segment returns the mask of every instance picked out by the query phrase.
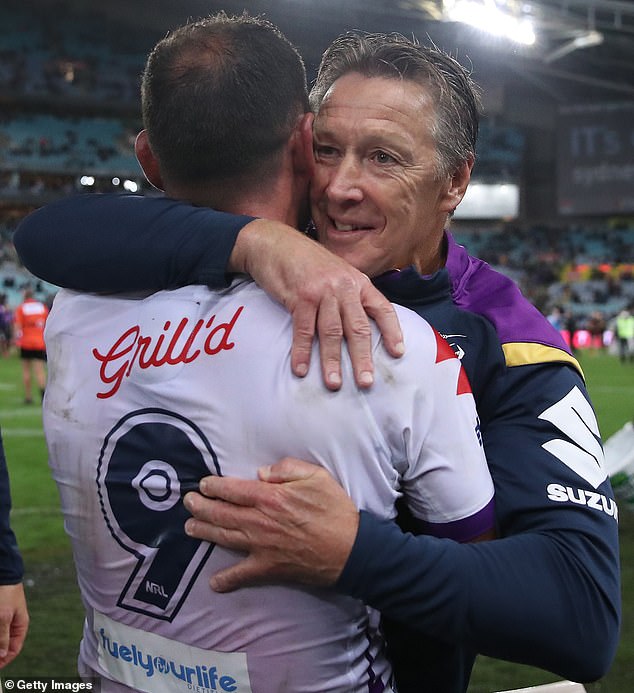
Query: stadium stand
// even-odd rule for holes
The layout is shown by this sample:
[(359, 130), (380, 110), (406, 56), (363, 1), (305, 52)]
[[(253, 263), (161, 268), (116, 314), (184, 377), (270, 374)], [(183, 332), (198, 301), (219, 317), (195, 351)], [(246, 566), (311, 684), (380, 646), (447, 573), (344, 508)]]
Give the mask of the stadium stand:
[[(0, 97), (4, 106), (0, 120), (0, 281), (13, 304), (17, 298), (13, 287), (32, 281), (11, 252), (11, 233), (17, 219), (42, 204), (71, 193), (116, 190), (129, 178), (132, 188), (146, 194), (150, 191), (133, 155), (133, 140), (140, 127), (139, 102), (139, 80), (145, 57), (158, 36), (149, 29), (142, 32), (107, 15), (96, 6), (83, 5), (81, 11), (70, 4), (43, 2), (36, 13), (20, 0), (5, 0), (0, 8)], [(578, 328), (585, 329), (592, 313), (600, 313), (608, 325), (618, 311), (634, 302), (634, 221), (610, 225), (607, 220), (591, 219), (583, 222), (537, 224), (517, 221), (454, 222), (454, 235), (473, 252), (517, 281), (533, 303), (546, 314), (556, 305), (574, 318)], [(527, 143), (526, 133), (497, 114), (482, 121), (475, 174), (481, 181), (521, 181)], [(54, 292), (55, 287), (42, 287), (43, 293)]]

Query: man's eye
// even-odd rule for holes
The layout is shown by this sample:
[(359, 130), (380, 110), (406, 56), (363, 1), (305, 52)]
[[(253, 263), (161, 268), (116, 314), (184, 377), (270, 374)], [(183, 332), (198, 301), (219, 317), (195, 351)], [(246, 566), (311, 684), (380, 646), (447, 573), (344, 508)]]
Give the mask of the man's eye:
[(376, 151), (373, 156), (374, 160), (379, 164), (389, 164), (395, 161), (394, 157), (383, 151)]
[(317, 157), (331, 157), (336, 154), (336, 150), (334, 147), (323, 145), (318, 145), (314, 147), (314, 152)]

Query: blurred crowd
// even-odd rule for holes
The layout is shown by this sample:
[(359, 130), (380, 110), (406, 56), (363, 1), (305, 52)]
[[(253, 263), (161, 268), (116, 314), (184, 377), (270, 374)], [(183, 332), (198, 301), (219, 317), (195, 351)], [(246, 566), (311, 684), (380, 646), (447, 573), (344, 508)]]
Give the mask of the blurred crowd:
[(620, 313), (634, 311), (634, 225), (621, 221), (613, 223), (607, 222), (584, 225), (539, 226), (523, 227), (509, 225), (491, 230), (470, 230), (462, 228), (454, 232), (458, 239), (473, 253), (515, 280), (529, 299), (562, 333), (573, 348), (611, 349), (616, 353), (618, 347), (617, 320)]
[[(634, 314), (634, 225), (628, 226), (564, 227), (560, 228), (536, 227), (522, 229), (514, 226), (489, 230), (471, 230), (465, 227), (454, 229), (455, 238), (473, 253), (518, 282), (524, 293), (565, 337), (573, 348), (602, 350), (609, 349), (616, 354), (623, 345), (619, 338), (618, 320)], [(26, 286), (34, 289), (36, 297), (50, 305), (57, 288), (37, 280), (22, 267), (11, 242), (12, 233), (19, 221), (30, 209), (19, 212), (0, 212), (0, 290), (6, 307), (11, 311), (18, 303)], [(63, 185), (56, 196), (69, 192)], [(629, 352), (634, 353), (634, 333)]]
[[(33, 10), (20, 0), (5, 0), (0, 7), (0, 90), (7, 105), (0, 116), (0, 292), (8, 309), (14, 308), (24, 288), (32, 284), (40, 300), (49, 301), (56, 289), (35, 280), (20, 265), (11, 244), (11, 232), (21, 217), (31, 210), (63, 195), (121, 190), (152, 194), (133, 155), (134, 138), (140, 127), (139, 108), (139, 83), (145, 56), (157, 37), (147, 30), (141, 34), (101, 13), (96, 5), (70, 11), (63, 1), (39, 5), (35, 23)], [(474, 254), (517, 281), (528, 298), (568, 337), (573, 347), (616, 348), (618, 316), (634, 307), (634, 220), (630, 222), (529, 226), (506, 224), (475, 227), (455, 222), (454, 235)], [(494, 178), (502, 172), (511, 177), (519, 172), (524, 142), (519, 130), (484, 122), (481, 131), (478, 163), (480, 174)]]
[(98, 6), (86, 5), (81, 14), (67, 11), (63, 2), (43, 4), (36, 9), (38, 21), (34, 21), (34, 8), (18, 0), (4, 0), (0, 9), (0, 90), (6, 95), (29, 98), (46, 96), (50, 99), (56, 99), (106, 102), (115, 100), (118, 105), (127, 103), (136, 108), (138, 101), (140, 75), (147, 49), (152, 45), (152, 36), (145, 39), (99, 12)]

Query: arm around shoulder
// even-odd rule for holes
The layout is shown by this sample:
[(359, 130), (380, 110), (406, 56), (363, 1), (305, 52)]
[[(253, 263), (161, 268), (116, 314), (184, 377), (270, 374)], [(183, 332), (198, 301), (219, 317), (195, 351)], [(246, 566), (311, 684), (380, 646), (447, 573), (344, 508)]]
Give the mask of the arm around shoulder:
[[(618, 536), (616, 509), (607, 476), (600, 482), (592, 470), (590, 455), (583, 457), (581, 450), (595, 449), (596, 439), (579, 438), (579, 429), (566, 426), (573, 416), (565, 398), (572, 392), (586, 401), (584, 384), (569, 366), (516, 368), (508, 381), (509, 393), (484, 438), (489, 465), (496, 487), (496, 512), (500, 539), (474, 544), (459, 544), (443, 539), (403, 534), (394, 523), (383, 522), (362, 511), (356, 542), (336, 587), (342, 592), (362, 599), (388, 616), (429, 636), (469, 647), (485, 655), (535, 666), (575, 681), (592, 682), (607, 673), (618, 647), (621, 614)], [(564, 417), (540, 416), (552, 407)], [(552, 440), (563, 440), (549, 451), (542, 446)], [(578, 462), (587, 458), (587, 468)]]
[(63, 199), (45, 206), (28, 215), (19, 225), (14, 235), (14, 244), (23, 263), (35, 275), (58, 286), (86, 291), (109, 292), (169, 289), (190, 284), (207, 284), (220, 287), (227, 284), (227, 263), (238, 233), (253, 217), (229, 215), (206, 208), (194, 206), (168, 198), (121, 194), (85, 194)]

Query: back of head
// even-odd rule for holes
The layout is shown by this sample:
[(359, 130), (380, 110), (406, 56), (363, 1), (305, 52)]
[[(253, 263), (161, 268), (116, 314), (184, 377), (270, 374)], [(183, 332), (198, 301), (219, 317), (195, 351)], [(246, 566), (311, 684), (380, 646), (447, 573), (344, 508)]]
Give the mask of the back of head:
[(464, 162), (475, 156), (479, 117), (479, 100), (477, 90), (468, 73), (456, 60), (435, 46), (423, 46), (397, 33), (363, 33), (351, 32), (336, 38), (323, 55), (315, 84), (310, 93), (310, 106), (316, 114), (327, 91), (338, 78), (353, 72), (369, 77), (404, 79), (418, 83), (430, 94), (436, 105), (436, 121), (433, 133), (438, 150), (437, 175), (443, 177), (451, 174)]
[(142, 80), (142, 100), (143, 118), (152, 151), (160, 163), (163, 175), (179, 183), (194, 183), (230, 178), (247, 173), (253, 175), (266, 165), (270, 168), (272, 159), (287, 141), (299, 116), (308, 110), (305, 68), (298, 52), (275, 26), (263, 20), (247, 16), (233, 17), (220, 13), (208, 18), (184, 25), (170, 33), (155, 46), (148, 58)]

